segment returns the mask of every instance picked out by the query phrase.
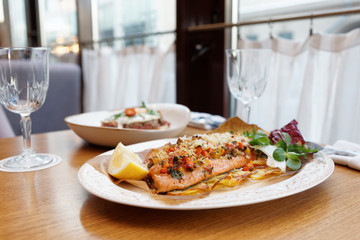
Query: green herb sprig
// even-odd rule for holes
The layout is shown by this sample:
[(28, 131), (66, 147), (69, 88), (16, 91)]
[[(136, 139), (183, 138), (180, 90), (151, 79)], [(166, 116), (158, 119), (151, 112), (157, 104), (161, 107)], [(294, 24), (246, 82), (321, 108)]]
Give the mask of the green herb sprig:
[(249, 131), (244, 132), (244, 135), (248, 137), (248, 138), (252, 140), (248, 143), (251, 145), (256, 146), (264, 146), (271, 145), (271, 142), (267, 135), (260, 130), (256, 131), (255, 128), (251, 134)]
[(115, 114), (110, 117), (109, 119), (116, 120), (121, 117), (126, 115), (125, 114), (124, 112), (120, 112), (120, 113)]
[(301, 166), (301, 158), (307, 159), (307, 154), (319, 152), (316, 148), (312, 149), (306, 145), (295, 144), (291, 144), (292, 140), (290, 134), (283, 132), (281, 133), (285, 140), (281, 139), (277, 143), (273, 144), (271, 142), (267, 135), (260, 130), (256, 131), (255, 128), (251, 134), (248, 130), (243, 134), (248, 137), (250, 140), (249, 144), (253, 146), (263, 146), (272, 145), (277, 147), (273, 153), (273, 158), (277, 161), (281, 162), (286, 161), (286, 165), (293, 170), (299, 170)]
[(141, 109), (142, 108), (146, 108), (147, 110), (147, 114), (157, 116), (159, 115), (159, 112), (154, 110), (147, 107), (144, 101), (142, 101)]

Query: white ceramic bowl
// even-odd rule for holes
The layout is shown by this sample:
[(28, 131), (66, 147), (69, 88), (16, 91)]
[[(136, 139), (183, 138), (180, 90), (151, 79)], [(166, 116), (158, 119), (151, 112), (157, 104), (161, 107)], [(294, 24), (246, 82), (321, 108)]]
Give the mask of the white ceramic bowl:
[(101, 121), (110, 116), (123, 110), (124, 109), (108, 111), (90, 112), (66, 117), (65, 121), (67, 124), (75, 133), (86, 141), (90, 143), (103, 146), (114, 147), (120, 142), (121, 142), (125, 145), (157, 139), (177, 137), (186, 127), (190, 120), (190, 110), (185, 106), (179, 104), (159, 103), (157, 104), (148, 104), (147, 107), (160, 111), (166, 121), (170, 122), (170, 127), (167, 129), (153, 130), (131, 129), (125, 129), (106, 127), (101, 127)]

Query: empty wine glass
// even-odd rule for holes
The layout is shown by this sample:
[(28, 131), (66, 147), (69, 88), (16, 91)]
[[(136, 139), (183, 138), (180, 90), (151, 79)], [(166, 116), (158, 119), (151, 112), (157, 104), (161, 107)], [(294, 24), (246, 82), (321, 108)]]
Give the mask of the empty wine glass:
[(12, 112), (20, 114), (21, 118), (20, 122), (23, 139), (23, 153), (18, 156), (10, 157), (0, 161), (0, 170), (12, 172), (20, 172), (38, 170), (52, 166), (60, 162), (61, 157), (51, 154), (38, 154), (33, 151), (31, 147), (31, 123), (30, 114), (40, 108), (43, 104), (45, 100), (47, 91), (49, 84), (49, 48), (0, 48), (0, 103), (6, 108)]
[(266, 86), (269, 70), (271, 54), (271, 50), (267, 49), (225, 49), (226, 61), (226, 76), (229, 89), (232, 95), (243, 103), (244, 107), (244, 115), (243, 119), (248, 123), (250, 118), (250, 103), (262, 95)]

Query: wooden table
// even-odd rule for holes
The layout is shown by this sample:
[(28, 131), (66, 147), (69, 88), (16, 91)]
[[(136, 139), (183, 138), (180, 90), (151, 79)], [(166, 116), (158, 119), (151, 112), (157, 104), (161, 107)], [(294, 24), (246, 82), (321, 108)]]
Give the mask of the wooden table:
[[(0, 172), (0, 239), (327, 239), (360, 239), (360, 172), (337, 165), (333, 174), (329, 179), (317, 186), (304, 192), (285, 198), (247, 206), (208, 210), (179, 211), (147, 209), (122, 205), (107, 201), (90, 194), (78, 183), (77, 176), (78, 169), (89, 159), (110, 149), (89, 145), (69, 130), (33, 135), (32, 140), (34, 151), (54, 153), (61, 156), (63, 160), (59, 165), (41, 171), (22, 173), (14, 173)], [(0, 140), (0, 159), (21, 153), (21, 137)], [(195, 129), (186, 129), (187, 133), (195, 133)]]

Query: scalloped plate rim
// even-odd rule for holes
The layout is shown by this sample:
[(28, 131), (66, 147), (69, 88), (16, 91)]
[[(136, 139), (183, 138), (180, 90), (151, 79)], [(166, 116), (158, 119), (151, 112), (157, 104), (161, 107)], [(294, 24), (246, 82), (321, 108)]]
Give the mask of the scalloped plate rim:
[[(116, 185), (105, 175), (97, 170), (88, 163), (83, 164), (78, 172), (78, 179), (81, 185), (89, 192), (100, 198), (113, 202), (126, 205), (138, 207), (154, 209), (177, 210), (192, 210), (215, 209), (220, 208), (241, 206), (269, 201), (297, 194), (312, 188), (318, 185), (330, 177), (334, 170), (335, 166), (333, 161), (326, 154), (319, 152), (314, 158), (314, 160), (309, 163), (295, 175), (283, 181), (254, 190), (254, 189), (242, 191), (236, 190), (231, 190), (209, 195), (203, 198), (196, 199), (183, 203), (172, 205), (167, 204), (150, 196), (159, 196), (154, 194), (131, 191)], [(165, 143), (177, 139), (161, 139), (159, 140), (149, 141), (126, 146), (134, 151), (137, 151), (151, 147), (157, 147)], [(111, 155), (113, 150), (111, 150), (99, 155)], [(312, 168), (316, 167), (324, 171), (317, 171)], [(93, 181), (98, 177), (100, 182)], [(227, 201), (222, 201), (223, 198), (227, 198)]]

